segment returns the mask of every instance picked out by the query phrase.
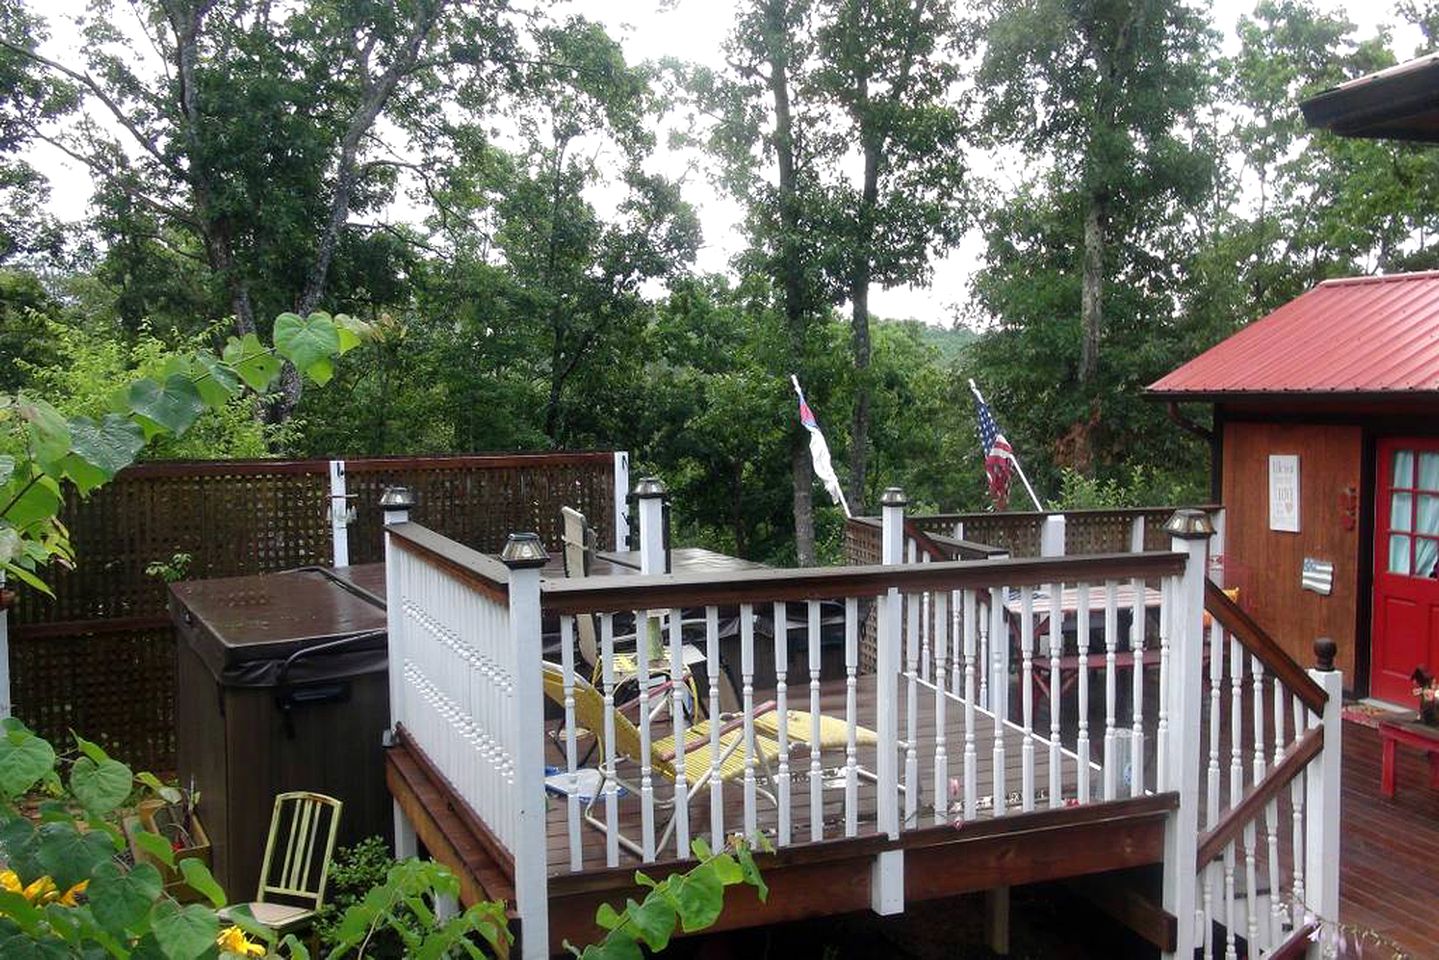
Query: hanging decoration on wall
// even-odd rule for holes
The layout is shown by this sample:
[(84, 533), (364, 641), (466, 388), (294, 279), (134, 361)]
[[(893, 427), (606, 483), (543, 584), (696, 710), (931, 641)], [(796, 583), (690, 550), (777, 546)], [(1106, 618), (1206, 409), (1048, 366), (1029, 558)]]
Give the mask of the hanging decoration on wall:
[(1334, 563), (1309, 557), (1305, 557), (1302, 565), (1301, 588), (1326, 596), (1332, 594)]
[(1357, 517), (1359, 497), (1355, 484), (1350, 484), (1338, 495), (1338, 503), (1342, 529), (1353, 532), (1357, 527)]

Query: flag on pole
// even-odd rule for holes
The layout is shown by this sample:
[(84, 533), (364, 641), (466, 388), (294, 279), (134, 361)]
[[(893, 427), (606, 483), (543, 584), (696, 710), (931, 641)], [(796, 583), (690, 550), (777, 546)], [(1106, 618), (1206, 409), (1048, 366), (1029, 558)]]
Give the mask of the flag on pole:
[(1010, 485), (1016, 464), (1011, 446), (999, 430), (988, 405), (982, 398), (976, 396), (977, 414), (981, 442), (985, 459), (985, 467), (990, 494), (997, 510), (1004, 510), (1007, 506)]
[(843, 508), (847, 517), (851, 514), (832, 464), (829, 449), (815, 417), (805, 398), (796, 376), (792, 375), (791, 380), (799, 399), (799, 414), (802, 425), (809, 431), (810, 441), (810, 449), (814, 471), (835, 503)]

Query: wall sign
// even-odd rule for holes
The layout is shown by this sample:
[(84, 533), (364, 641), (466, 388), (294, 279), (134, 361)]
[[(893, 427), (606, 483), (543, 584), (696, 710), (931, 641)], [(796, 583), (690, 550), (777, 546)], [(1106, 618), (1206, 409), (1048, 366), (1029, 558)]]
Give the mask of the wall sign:
[(1299, 455), (1269, 455), (1269, 528), (1274, 531), (1300, 532), (1299, 482)]

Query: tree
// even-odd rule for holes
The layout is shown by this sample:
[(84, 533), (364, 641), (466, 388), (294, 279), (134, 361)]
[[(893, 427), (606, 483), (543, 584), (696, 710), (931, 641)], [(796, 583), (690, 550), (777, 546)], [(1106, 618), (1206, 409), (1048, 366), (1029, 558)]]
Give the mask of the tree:
[[(1021, 149), (1038, 173), (1028, 179), (1020, 195), (990, 213), (986, 230), (990, 248), (977, 287), (983, 305), (1005, 325), (1078, 321), (1077, 338), (1056, 330), (1045, 338), (1065, 352), (1043, 366), (1078, 394), (1066, 406), (1071, 417), (1056, 452), (1084, 472), (1094, 468), (1101, 398), (1132, 387), (1132, 376), (1103, 376), (1102, 346), (1108, 340), (1130, 352), (1153, 336), (1132, 310), (1142, 304), (1149, 317), (1172, 317), (1177, 307), (1164, 287), (1169, 268), (1162, 238), (1195, 212), (1209, 194), (1210, 163), (1188, 122), (1208, 96), (1214, 35), (1200, 15), (1183, 0), (1111, 0), (1079, 6), (1058, 0), (1026, 0), (1020, 4), (990, 3), (984, 22), (985, 48), (975, 82), (985, 93), (980, 127), (993, 143)], [(1018, 264), (1026, 255), (1047, 260), (1057, 285), (1040, 294), (1038, 277), (1026, 278)], [(1043, 311), (1005, 315), (1005, 308), (1026, 300)], [(1040, 400), (1028, 394), (1026, 406)]]
[[(356, 212), (379, 212), (393, 195), (400, 166), (375, 135), (382, 116), (408, 132), (444, 130), (443, 103), (431, 94), (445, 84), (472, 100), (483, 100), (497, 60), (513, 65), (513, 30), (504, 22), (505, 0), (460, 5), (449, 0), (412, 0), (380, 6), (354, 1), (292, 5), (254, 4), (238, 0), (147, 0), (132, 7), (143, 36), (138, 42), (116, 26), (118, 15), (109, 0), (100, 0), (83, 23), (85, 42), (79, 63), (50, 59), (7, 31), (0, 47), (43, 68), (47, 76), (104, 115), (103, 126), (81, 117), (59, 128), (30, 122), (28, 130), (86, 165), (115, 212), (120, 231), (152, 241), (204, 267), (219, 302), (225, 305), (240, 336), (256, 332), (256, 289), (274, 298), (260, 305), (259, 316), (289, 308), (308, 315), (326, 294), (336, 257), (357, 231), (350, 220)], [(269, 414), (274, 422), (286, 419), (299, 401), (299, 374), (288, 366)]]
[(856, 377), (850, 443), (850, 503), (858, 511), (866, 501), (873, 390), (870, 374), (872, 348), (869, 294), (872, 285), (922, 284), (929, 278), (931, 259), (958, 243), (965, 224), (965, 170), (961, 116), (951, 100), (960, 73), (955, 60), (959, 29), (950, 4), (923, 0), (827, 0), (817, 5), (816, 55), (819, 61), (813, 81), (817, 97), (842, 109), (846, 121), (840, 135), (859, 148), (858, 183), (841, 178), (834, 188), (834, 214), (826, 240), (834, 249), (828, 259), (836, 261), (837, 285), (851, 305), (851, 348)]

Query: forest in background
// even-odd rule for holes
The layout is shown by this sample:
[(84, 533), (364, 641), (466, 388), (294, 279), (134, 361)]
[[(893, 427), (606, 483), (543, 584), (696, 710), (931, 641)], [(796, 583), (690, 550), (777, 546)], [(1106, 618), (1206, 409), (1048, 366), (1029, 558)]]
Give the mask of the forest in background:
[[(0, 393), (34, 392), (68, 415), (102, 413), (131, 373), (159, 373), (173, 352), (268, 328), (279, 312), (341, 311), (370, 322), (376, 334), (318, 390), (287, 370), (283, 390), (261, 407), (241, 399), (151, 456), (329, 455), (596, 448), (624, 449), (671, 487), (681, 539), (780, 564), (837, 555), (842, 515), (815, 485), (788, 375), (804, 382), (855, 512), (872, 511), (884, 486), (900, 484), (919, 509), (982, 509), (987, 501), (968, 378), (977, 379), (1041, 496), (1072, 506), (1207, 500), (1207, 449), (1140, 394), (1145, 384), (1326, 277), (1439, 267), (1439, 154), (1421, 147), (1337, 138), (1303, 128), (1298, 99), (1417, 54), (1302, 0), (1263, 0), (1240, 22), (1237, 53), (1226, 57), (1207, 6), (1175, 0), (972, 0), (742, 0), (718, 70), (676, 61), (631, 64), (604, 27), (555, 7), (504, 0), (294, 0), (96, 0), (80, 24), (81, 50), (70, 60), (49, 57), (43, 4), (0, 0)], [(938, 259), (977, 232), (983, 255), (954, 331), (871, 314), (872, 290), (928, 281)], [(701, 177), (743, 207), (746, 248), (722, 275), (696, 271), (703, 227), (688, 199)], [(50, 179), (33, 161), (40, 143), (90, 171), (95, 196), (82, 222), (58, 223), (46, 208)], [(1439, 2), (1404, 0), (1396, 11), (1432, 45), (1439, 37)], [(660, 145), (694, 157), (684, 178), (656, 173)], [(1002, 182), (990, 173), (996, 156), (1024, 173)]]

